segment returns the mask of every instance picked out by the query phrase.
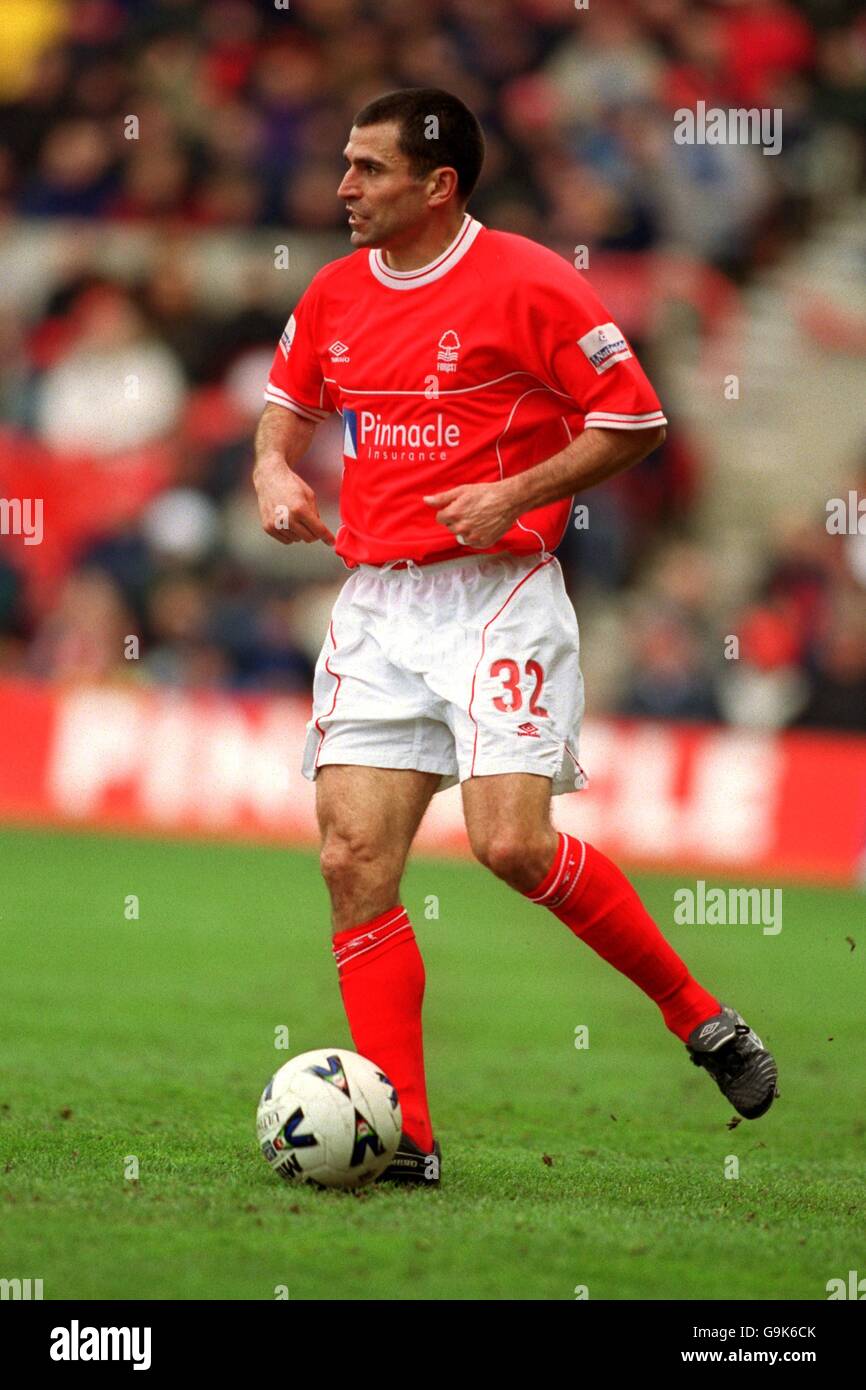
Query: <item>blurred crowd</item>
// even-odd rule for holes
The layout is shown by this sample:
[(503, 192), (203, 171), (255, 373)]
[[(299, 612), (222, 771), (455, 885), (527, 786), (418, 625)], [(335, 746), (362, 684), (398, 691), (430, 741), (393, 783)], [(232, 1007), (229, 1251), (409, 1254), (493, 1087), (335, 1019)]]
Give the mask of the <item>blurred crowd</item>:
[[(288, 6), (257, 0), (4, 0), (4, 58), (0, 72), (0, 200), (10, 213), (210, 227), (286, 224), (311, 231), (343, 227), (342, 208), (333, 193), (350, 116), (371, 97), (395, 86), (445, 86), (464, 98), (482, 118), (488, 140), (487, 169), (474, 206), (480, 219), (571, 247), (578, 226), (584, 243), (639, 251), (672, 240), (724, 265), (747, 266), (756, 249), (809, 210), (809, 155), (827, 124), (864, 128), (866, 18), (857, 0), (722, 0), (611, 0), (580, 9), (564, 0), (292, 0)], [(782, 107), (785, 114), (784, 148), (778, 159), (743, 161), (727, 146), (674, 146), (670, 138), (670, 113), (701, 98), (710, 106)]]
[[(600, 605), (591, 590), (577, 606), (593, 618), (593, 646), (583, 659), (595, 709), (651, 718), (723, 722), (754, 729), (815, 728), (866, 733), (866, 504), (857, 529), (836, 535), (827, 512), (803, 514), (782, 509), (755, 571), (738, 600), (719, 601), (718, 594), (725, 577), (726, 556), (685, 537), (663, 539), (640, 567), (640, 581), (605, 596)], [(866, 456), (861, 466), (853, 468), (839, 503), (849, 508), (851, 495), (866, 502)]]
[[(605, 0), (582, 10), (565, 0), (290, 0), (3, 0), (0, 57), (0, 235), (25, 227), (30, 238), (68, 227), (64, 256), (42, 256), (40, 274), (0, 286), (0, 497), (44, 497), (45, 539), (36, 547), (0, 535), (0, 670), (54, 679), (119, 679), (236, 689), (307, 690), (333, 588), (345, 571), (322, 547), (281, 547), (261, 534), (249, 478), (252, 434), (273, 349), (302, 283), (281, 298), (260, 259), (281, 228), (309, 239), (321, 263), (348, 250), (337, 188), (351, 115), (371, 97), (398, 86), (443, 86), (463, 97), (484, 121), (488, 163), (471, 210), (486, 224), (528, 235), (572, 258), (576, 244), (589, 249), (590, 276), (633, 340), (664, 402), (651, 289), (667, 256), (688, 269), (696, 309), (706, 313), (813, 227), (833, 189), (834, 152), (845, 146), (845, 186), (863, 190), (866, 167), (866, 14), (855, 0)], [(592, 710), (780, 726), (802, 723), (866, 730), (863, 538), (829, 536), (822, 516), (784, 517), (737, 611), (719, 611), (718, 557), (694, 544), (692, 521), (702, 479), (701, 445), (674, 425), (664, 447), (632, 473), (592, 493), (589, 528), (571, 531), (560, 553), (573, 597), (615, 651), (593, 692)], [(777, 158), (733, 147), (673, 143), (673, 111), (696, 104), (784, 108), (784, 145)], [(340, 476), (340, 437), (333, 421), (318, 430), (305, 470), (326, 515), (335, 518)], [(231, 235), (232, 295), (217, 294), (195, 258), (215, 235)], [(98, 248), (109, 235), (139, 249), (119, 270)], [(855, 460), (852, 486), (866, 487)]]
[[(281, 224), (315, 232), (345, 225), (334, 189), (350, 118), (369, 98), (396, 86), (442, 86), (455, 91), (480, 115), (488, 138), (487, 168), (473, 207), (483, 221), (569, 247), (576, 241), (633, 252), (672, 241), (720, 264), (741, 270), (808, 213), (813, 161), (828, 128), (864, 128), (866, 18), (858, 0), (609, 0), (582, 8), (562, 0), (290, 0), (20, 0), (4, 0), (0, 95), (0, 204), (11, 214), (168, 223), (199, 228)], [(728, 146), (673, 146), (670, 113), (700, 99), (710, 106), (784, 108), (784, 147), (778, 158), (744, 161)]]

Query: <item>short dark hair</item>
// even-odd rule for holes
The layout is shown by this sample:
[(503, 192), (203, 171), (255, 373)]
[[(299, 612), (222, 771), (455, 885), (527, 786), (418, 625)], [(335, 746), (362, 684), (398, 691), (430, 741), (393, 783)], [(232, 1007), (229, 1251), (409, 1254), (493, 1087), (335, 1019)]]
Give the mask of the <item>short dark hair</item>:
[[(482, 129), (476, 117), (462, 101), (444, 90), (432, 88), (413, 88), (394, 91), (371, 101), (355, 116), (353, 125), (360, 128), (393, 121), (399, 126), (398, 149), (408, 157), (413, 176), (421, 178), (437, 167), (454, 167), (458, 176), (458, 197), (465, 203), (476, 185), (484, 161), (485, 145)], [(437, 126), (431, 126), (429, 117), (436, 117)], [(430, 134), (431, 130), (439, 130), (437, 135)]]

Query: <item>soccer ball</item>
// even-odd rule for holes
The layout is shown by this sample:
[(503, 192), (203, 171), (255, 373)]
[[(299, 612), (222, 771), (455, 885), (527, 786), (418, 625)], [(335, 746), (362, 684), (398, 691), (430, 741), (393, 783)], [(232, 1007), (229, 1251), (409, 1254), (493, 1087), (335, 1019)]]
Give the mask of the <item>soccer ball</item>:
[(327, 1187), (357, 1187), (373, 1181), (390, 1163), (401, 1137), (402, 1119), (399, 1098), (391, 1081), (373, 1062), (349, 1050), (333, 1048), (309, 1051), (294, 1057), (278, 1070), (266, 1086), (258, 1106), (257, 1134), (263, 1155), (273, 1170), (285, 1179), (310, 1182)]

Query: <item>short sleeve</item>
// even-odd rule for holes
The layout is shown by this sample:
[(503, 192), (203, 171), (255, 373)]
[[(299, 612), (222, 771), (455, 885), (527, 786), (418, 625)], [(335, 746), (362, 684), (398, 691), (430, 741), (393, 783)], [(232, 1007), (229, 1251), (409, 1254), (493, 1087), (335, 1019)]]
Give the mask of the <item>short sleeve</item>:
[(298, 303), (293, 313), (289, 318), (275, 351), (265, 392), (266, 401), (291, 410), (306, 419), (316, 422), (323, 420), (333, 413), (334, 407), (325, 383), (316, 351), (314, 334), (315, 300), (314, 287), (310, 286)]
[(564, 262), (553, 271), (549, 269), (531, 291), (529, 345), (535, 359), (533, 371), (551, 387), (571, 399), (584, 416), (584, 428), (634, 429), (653, 428), (667, 423), (658, 398), (631, 347), (605, 307), (580, 273)]

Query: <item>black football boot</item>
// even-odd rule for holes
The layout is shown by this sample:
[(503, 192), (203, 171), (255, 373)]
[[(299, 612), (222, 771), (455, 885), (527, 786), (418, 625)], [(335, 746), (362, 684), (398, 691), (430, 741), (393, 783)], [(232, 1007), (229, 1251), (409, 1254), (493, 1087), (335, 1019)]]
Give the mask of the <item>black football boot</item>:
[(773, 1056), (765, 1049), (761, 1040), (736, 1010), (723, 1004), (721, 1011), (696, 1027), (689, 1036), (686, 1047), (694, 1064), (703, 1067), (709, 1072), (724, 1095), (744, 1118), (754, 1119), (763, 1115), (777, 1096), (777, 1067)]
[(404, 1135), (390, 1164), (376, 1181), (394, 1181), (403, 1184), (425, 1184), (432, 1187), (438, 1186), (440, 1182), (441, 1158), (441, 1150), (438, 1141), (434, 1140), (432, 1152), (424, 1153), (408, 1136)]

